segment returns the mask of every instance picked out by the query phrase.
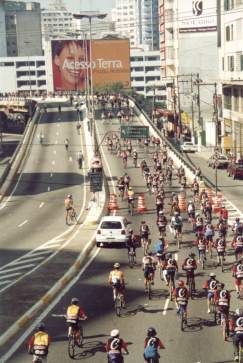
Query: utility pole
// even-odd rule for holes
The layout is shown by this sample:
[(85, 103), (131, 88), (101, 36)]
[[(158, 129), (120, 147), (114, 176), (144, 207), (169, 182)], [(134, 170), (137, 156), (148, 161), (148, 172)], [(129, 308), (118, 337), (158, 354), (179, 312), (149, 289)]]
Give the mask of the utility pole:
[(180, 94), (179, 79), (178, 81), (179, 76), (177, 75), (176, 77), (177, 81), (177, 85), (178, 101), (178, 111), (179, 127), (181, 132), (181, 125), (182, 127), (181, 118), (181, 109), (180, 98)]
[(199, 75), (199, 73), (197, 73), (197, 77), (196, 81), (197, 85), (197, 98), (198, 114), (198, 125), (202, 126), (201, 123), (201, 107), (200, 92), (200, 80), (201, 82)]
[(194, 134), (195, 130), (194, 119), (194, 107), (193, 92), (193, 74), (191, 74), (191, 112), (192, 126), (191, 124), (192, 128), (192, 133), (193, 143), (195, 139)]

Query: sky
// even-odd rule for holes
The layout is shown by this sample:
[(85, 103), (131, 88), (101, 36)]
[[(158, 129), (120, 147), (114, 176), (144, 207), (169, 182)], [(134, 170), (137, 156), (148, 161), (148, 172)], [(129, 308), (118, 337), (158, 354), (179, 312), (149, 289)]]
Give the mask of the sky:
[[(115, 5), (115, 0), (63, 0), (67, 7), (67, 8), (73, 11), (81, 10), (111, 10)], [(33, 0), (40, 2), (42, 7), (47, 7), (50, 0)], [(82, 5), (82, 9), (81, 8)]]

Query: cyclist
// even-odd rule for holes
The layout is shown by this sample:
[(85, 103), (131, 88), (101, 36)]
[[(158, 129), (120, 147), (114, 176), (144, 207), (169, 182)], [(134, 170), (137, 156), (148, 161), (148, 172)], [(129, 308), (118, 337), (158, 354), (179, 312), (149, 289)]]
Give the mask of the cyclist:
[(192, 189), (194, 198), (195, 201), (195, 197), (196, 199), (199, 195), (199, 184), (195, 178), (192, 185)]
[(174, 214), (174, 215), (171, 220), (171, 228), (173, 229), (174, 233), (174, 235), (178, 234), (178, 238), (180, 236), (181, 238), (182, 234), (182, 228), (183, 226), (182, 217), (180, 216), (178, 211), (177, 210)]
[(144, 342), (144, 352), (143, 356), (145, 360), (147, 363), (151, 362), (151, 360), (155, 363), (159, 363), (159, 360), (160, 356), (158, 352), (158, 349), (165, 349), (165, 347), (161, 340), (156, 336), (157, 334), (155, 328), (151, 327), (147, 329), (147, 335)]
[(132, 154), (133, 162), (134, 166), (137, 168), (138, 153), (137, 153), (136, 149), (134, 149)]
[(195, 203), (194, 205), (193, 201), (190, 200), (188, 203), (187, 210), (188, 215), (188, 219), (191, 221), (193, 219), (195, 219)]
[(125, 190), (127, 191), (129, 189), (130, 183), (131, 178), (130, 177), (126, 172), (123, 176), (124, 183), (125, 185)]
[(113, 329), (110, 333), (110, 337), (107, 341), (105, 345), (105, 348), (108, 355), (108, 363), (116, 362), (119, 363), (123, 363), (124, 361), (122, 353), (123, 349), (125, 353), (125, 354), (129, 354), (128, 350), (127, 345), (121, 337), (120, 339), (120, 333), (118, 329)]
[(166, 282), (166, 284), (168, 287), (170, 279), (172, 282), (173, 289), (175, 286), (175, 274), (177, 270), (178, 272), (178, 265), (175, 259), (173, 258), (171, 253), (168, 253), (165, 257), (164, 267), (164, 271), (163, 276), (164, 274), (164, 279)]
[(237, 361), (239, 360), (239, 344), (243, 345), (243, 309), (241, 308), (237, 308), (235, 311), (235, 315), (231, 318), (230, 322), (231, 328), (232, 333), (233, 331), (233, 336), (234, 354), (234, 360)]
[(157, 194), (156, 199), (156, 204), (157, 216), (159, 216), (159, 212), (162, 211), (163, 211), (164, 205), (164, 199), (161, 194)]
[(238, 237), (234, 238), (232, 242), (232, 246), (235, 250), (235, 259), (238, 260), (243, 254), (243, 236), (236, 236)]
[(81, 320), (85, 320), (88, 318), (87, 317), (83, 309), (79, 306), (79, 302), (78, 298), (72, 298), (71, 300), (71, 304), (72, 305), (68, 306), (66, 313), (66, 322), (68, 325), (68, 336), (69, 338), (72, 334), (72, 332), (74, 333), (77, 338), (80, 333), (79, 324), (80, 319)]
[(126, 245), (128, 250), (128, 254), (131, 253), (135, 254), (134, 255), (134, 262), (136, 265), (136, 248), (138, 247), (137, 244), (136, 237), (132, 229), (129, 229), (128, 233), (129, 231), (128, 237), (129, 235)]
[(224, 261), (225, 257), (226, 245), (226, 241), (224, 237), (220, 237), (222, 238), (218, 238), (215, 240), (214, 247), (216, 248), (218, 256), (218, 266), (220, 266), (220, 259), (222, 258)]
[(28, 353), (33, 355), (33, 362), (38, 362), (41, 360), (42, 362), (47, 361), (48, 351), (49, 346), (51, 341), (50, 337), (46, 331), (46, 329), (45, 325), (42, 321), (36, 328), (36, 333), (32, 335), (28, 342)]
[(232, 274), (235, 279), (235, 286), (237, 294), (237, 297), (240, 297), (240, 290), (242, 286), (243, 282), (243, 256), (242, 258), (234, 263), (232, 269)]
[(226, 221), (220, 217), (219, 216), (219, 221), (217, 227), (219, 237), (226, 237), (227, 233), (227, 221)]
[(212, 256), (212, 248), (214, 232), (214, 229), (211, 223), (209, 223), (205, 225), (204, 231), (204, 235), (207, 241), (208, 246)]
[(198, 250), (198, 262), (202, 261), (202, 259), (203, 257), (205, 261), (206, 260), (206, 256), (207, 242), (204, 236), (200, 235), (197, 239), (196, 243)]
[(140, 237), (143, 245), (148, 244), (148, 239), (150, 232), (149, 226), (147, 225), (146, 221), (141, 221), (139, 232), (140, 232)]
[(192, 290), (195, 291), (195, 275), (194, 273), (197, 268), (197, 264), (195, 258), (195, 254), (190, 252), (189, 257), (186, 258), (182, 264), (182, 270), (186, 271), (187, 282), (186, 283), (188, 286), (189, 282), (189, 278), (193, 279), (192, 280)]
[(69, 140), (67, 137), (64, 141), (64, 143), (66, 151), (68, 151), (69, 145)]
[(216, 274), (214, 273), (210, 273), (210, 277), (205, 283), (203, 286), (203, 288), (207, 290), (207, 312), (208, 314), (211, 313), (210, 307), (212, 303), (214, 300), (214, 294), (217, 288), (217, 284), (220, 282), (216, 279)]
[(182, 313), (183, 313), (185, 318), (185, 322), (187, 322), (187, 307), (188, 303), (189, 295), (188, 289), (186, 288), (183, 280), (179, 280), (178, 283), (178, 287), (174, 289), (173, 293), (173, 297), (174, 296), (177, 309), (177, 313), (179, 313), (182, 308)]
[(126, 151), (125, 150), (121, 152), (121, 155), (124, 167), (126, 168), (127, 164), (127, 162), (128, 156)]
[(68, 218), (70, 213), (75, 213), (75, 211), (73, 205), (73, 199), (71, 194), (68, 194), (64, 201), (64, 203), (66, 211), (66, 224), (68, 224)]
[(78, 151), (77, 156), (77, 160), (79, 167), (80, 170), (82, 168), (83, 160), (84, 159), (83, 156), (82, 151)]
[(119, 197), (121, 197), (123, 199), (124, 196), (125, 186), (124, 178), (122, 177), (120, 177), (117, 182), (117, 186), (119, 191)]
[(156, 266), (155, 268), (156, 263), (155, 259), (150, 255), (145, 255), (147, 256), (144, 256), (142, 261), (144, 274), (144, 278), (145, 292), (149, 291), (148, 290), (148, 282), (151, 281), (151, 284), (154, 285), (154, 276), (156, 268)]
[(113, 270), (111, 271), (110, 272), (108, 281), (111, 286), (112, 286), (113, 290), (113, 297), (114, 301), (116, 300), (118, 292), (120, 294), (123, 307), (125, 308), (125, 281), (123, 272), (120, 269), (120, 265), (119, 263), (115, 263), (113, 266)]
[(165, 261), (165, 241), (163, 237), (160, 237), (156, 243), (155, 243), (154, 247), (154, 251), (157, 257), (159, 265)]
[(58, 112), (61, 113), (61, 104), (59, 104), (58, 107)]
[(167, 223), (167, 219), (165, 215), (164, 214), (163, 210), (160, 210), (159, 213), (157, 221), (157, 225), (159, 230), (160, 236), (164, 235), (165, 237), (166, 233), (166, 228), (168, 221)]
[(215, 286), (217, 286), (217, 288), (214, 293), (214, 300), (216, 307), (217, 312), (221, 317), (221, 314), (224, 314), (227, 320), (229, 316), (230, 303), (230, 299), (231, 299), (230, 293), (228, 290), (224, 289), (225, 285), (224, 283), (219, 283)]
[(131, 213), (131, 208), (134, 209), (134, 196), (135, 194), (131, 186), (130, 185), (127, 192), (128, 200), (128, 205), (129, 213)]
[(243, 234), (243, 225), (240, 220), (241, 219), (237, 217), (235, 220), (235, 222), (232, 228), (233, 233), (234, 231), (234, 236), (236, 237)]
[(42, 146), (44, 139), (44, 135), (42, 131), (40, 131), (39, 137), (39, 141)]
[(144, 159), (143, 159), (140, 164), (140, 166), (142, 174), (143, 174), (144, 170), (147, 166), (146, 160)]
[(195, 225), (195, 232), (198, 237), (201, 233), (202, 235), (203, 229), (203, 219), (199, 214), (196, 216)]

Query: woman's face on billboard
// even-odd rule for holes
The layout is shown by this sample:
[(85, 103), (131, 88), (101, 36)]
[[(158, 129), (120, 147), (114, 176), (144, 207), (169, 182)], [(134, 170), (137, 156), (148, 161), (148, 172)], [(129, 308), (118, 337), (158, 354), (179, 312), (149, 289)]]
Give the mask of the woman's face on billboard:
[(59, 67), (60, 72), (61, 76), (62, 86), (64, 88), (74, 89), (78, 86), (84, 86), (83, 84), (85, 77), (85, 67), (82, 67), (79, 65), (85, 61), (85, 50), (81, 47), (80, 43), (73, 41), (65, 44), (59, 55), (56, 55), (54, 59), (55, 64)]

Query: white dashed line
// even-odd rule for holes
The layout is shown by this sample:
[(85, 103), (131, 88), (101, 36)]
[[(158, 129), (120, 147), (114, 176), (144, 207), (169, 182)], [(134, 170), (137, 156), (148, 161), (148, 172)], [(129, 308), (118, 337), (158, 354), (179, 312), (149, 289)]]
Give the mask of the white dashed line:
[[(0, 279), (3, 275), (4, 274), (8, 274), (8, 272), (17, 271), (21, 269), (24, 269), (35, 266), (34, 264), (27, 264), (29, 265), (20, 266), (7, 269), (0, 271), (0, 274), (2, 274), (2, 276), (0, 276)], [(11, 275), (6, 275), (9, 276)]]
[(53, 160), (52, 163), (52, 165), (55, 165), (55, 160)]
[(175, 260), (178, 261), (178, 253), (175, 253)]
[(69, 157), (69, 162), (72, 162), (73, 160), (72, 156)]
[(43, 207), (45, 203), (43, 202), (41, 202), (39, 206), (39, 208), (42, 208)]
[(18, 227), (21, 227), (25, 225), (28, 221), (29, 220), (25, 220), (25, 221), (18, 225)]
[(60, 127), (60, 124), (57, 124), (57, 127)]
[(49, 192), (51, 190), (50, 186), (48, 186), (47, 191)]
[[(23, 259), (24, 260), (17, 261), (9, 264), (11, 265), (8, 266), (12, 267), (10, 266), (20, 265), (26, 263), (42, 260), (42, 259), (46, 257), (44, 256), (35, 257), (31, 258), (31, 257), (33, 256), (26, 256), (27, 257)], [(44, 254), (43, 252), (43, 255), (46, 254), (46, 250)], [(26, 258), (29, 257), (30, 257), (30, 258)]]
[(53, 154), (56, 155), (56, 150), (53, 150)]
[(58, 144), (58, 140), (57, 141), (56, 139), (55, 144)]
[(0, 286), (3, 285), (7, 284), (11, 282), (11, 280), (4, 280), (6, 281), (1, 281), (0, 284)]
[(6, 279), (6, 277), (9, 278), (15, 276), (21, 275), (23, 273), (19, 272), (15, 272), (17, 273), (8, 274), (7, 276), (0, 276), (0, 280)]
[(167, 314), (167, 310), (169, 305), (170, 300), (168, 297), (165, 302), (164, 309), (163, 308), (163, 313), (161, 314), (166, 315)]
[(59, 136), (59, 132), (56, 132), (56, 136)]
[(52, 248), (60, 246), (60, 244), (54, 244), (52, 245), (44, 246), (40, 248), (39, 247), (39, 251), (41, 251)]
[(53, 173), (50, 173), (50, 177), (53, 177)]

